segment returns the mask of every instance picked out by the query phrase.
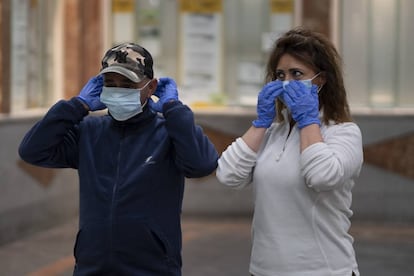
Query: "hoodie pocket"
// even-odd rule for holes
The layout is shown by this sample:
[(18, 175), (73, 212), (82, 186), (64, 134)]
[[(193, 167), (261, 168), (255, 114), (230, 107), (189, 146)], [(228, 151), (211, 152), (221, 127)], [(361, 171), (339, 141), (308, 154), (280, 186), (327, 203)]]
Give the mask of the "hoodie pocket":
[(130, 222), (121, 222), (114, 225), (114, 248), (116, 256), (122, 262), (133, 264), (138, 267), (148, 267), (149, 270), (158, 267), (158, 269), (167, 268), (171, 253), (171, 248), (168, 241), (163, 233), (149, 224), (142, 222), (128, 221)]
[(100, 261), (104, 261), (105, 252), (107, 252), (108, 246), (108, 233), (107, 228), (100, 224), (90, 224), (81, 228), (78, 232), (76, 238), (74, 249), (74, 255), (77, 263), (86, 264), (90, 263), (92, 264), (96, 264)]

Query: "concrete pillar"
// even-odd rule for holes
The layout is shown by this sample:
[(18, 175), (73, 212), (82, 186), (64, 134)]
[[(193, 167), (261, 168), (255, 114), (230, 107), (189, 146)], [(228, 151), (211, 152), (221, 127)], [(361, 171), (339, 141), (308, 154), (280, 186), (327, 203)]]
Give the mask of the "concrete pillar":
[(64, 51), (65, 55), (64, 62), (64, 72), (65, 78), (64, 91), (64, 97), (69, 98), (78, 94), (80, 90), (90, 77), (97, 74), (100, 68), (100, 62), (103, 52), (102, 40), (103, 35), (102, 12), (102, 1), (98, 0), (90, 0), (86, 1), (78, 0), (66, 0), (64, 6), (65, 11), (64, 26)]

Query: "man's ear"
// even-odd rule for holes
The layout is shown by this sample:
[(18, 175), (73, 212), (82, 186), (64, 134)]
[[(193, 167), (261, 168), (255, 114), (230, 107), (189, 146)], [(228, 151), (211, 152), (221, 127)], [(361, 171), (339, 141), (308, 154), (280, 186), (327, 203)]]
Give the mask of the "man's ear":
[(154, 78), (155, 79), (152, 79), (148, 85), (149, 93), (148, 92), (147, 98), (150, 98), (156, 90), (158, 85), (158, 79)]

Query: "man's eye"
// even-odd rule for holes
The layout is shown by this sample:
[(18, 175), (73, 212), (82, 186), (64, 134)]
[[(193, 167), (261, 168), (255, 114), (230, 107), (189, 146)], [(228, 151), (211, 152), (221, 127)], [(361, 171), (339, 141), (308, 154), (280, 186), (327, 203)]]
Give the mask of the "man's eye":
[(115, 86), (116, 83), (115, 82), (108, 79), (109, 80), (104, 80), (103, 85), (107, 87), (111, 87)]
[(125, 84), (121, 86), (124, 88), (131, 88), (131, 89), (135, 88), (135, 85), (133, 84)]

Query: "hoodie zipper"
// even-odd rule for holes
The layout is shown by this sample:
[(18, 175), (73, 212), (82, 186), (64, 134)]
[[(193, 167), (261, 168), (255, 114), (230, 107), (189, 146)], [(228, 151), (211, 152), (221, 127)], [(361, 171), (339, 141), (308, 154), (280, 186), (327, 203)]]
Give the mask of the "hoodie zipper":
[(287, 144), (287, 143), (289, 140), (289, 139), (295, 130), (295, 128), (293, 125), (292, 127), (288, 126), (289, 128), (287, 135), (284, 142), (282, 150), (277, 154), (276, 158), (276, 162), (279, 162), (285, 151)]
[(110, 248), (109, 252), (110, 256), (109, 259), (109, 263), (112, 264), (113, 254), (113, 224), (114, 216), (116, 205), (116, 196), (118, 185), (120, 173), (121, 150), (122, 147), (125, 129), (123, 127), (122, 131), (119, 144), (119, 150), (117, 156), (117, 160), (116, 175), (115, 182), (112, 191), (112, 193), (110, 211), (110, 217), (109, 221), (110, 229), (109, 238)]

